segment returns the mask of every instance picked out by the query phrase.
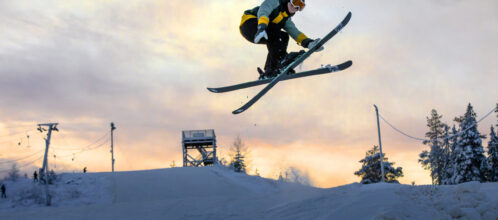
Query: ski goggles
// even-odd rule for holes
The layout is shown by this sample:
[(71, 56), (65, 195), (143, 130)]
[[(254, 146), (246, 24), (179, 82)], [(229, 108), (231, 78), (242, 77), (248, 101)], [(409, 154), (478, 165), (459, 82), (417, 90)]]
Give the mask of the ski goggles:
[(301, 11), (302, 11), (305, 6), (305, 0), (291, 0), (290, 2), (291, 4), (296, 10)]

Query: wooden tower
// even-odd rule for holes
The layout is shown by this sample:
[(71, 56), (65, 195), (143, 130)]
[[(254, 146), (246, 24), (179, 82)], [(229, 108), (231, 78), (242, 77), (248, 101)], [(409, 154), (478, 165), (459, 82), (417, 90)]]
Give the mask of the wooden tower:
[(215, 133), (213, 129), (207, 130), (194, 130), (182, 131), (183, 164), (184, 167), (190, 167), (211, 166), (217, 163), (216, 148), (216, 138)]

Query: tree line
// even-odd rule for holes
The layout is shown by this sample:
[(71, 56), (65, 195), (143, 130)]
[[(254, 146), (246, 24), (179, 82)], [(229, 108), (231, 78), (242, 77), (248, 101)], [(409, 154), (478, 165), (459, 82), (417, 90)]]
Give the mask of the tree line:
[[(427, 125), (429, 130), (425, 135), (429, 140), (422, 142), (430, 148), (421, 152), (419, 161), (424, 168), (430, 171), (433, 184), (439, 185), (456, 184), (472, 181), (487, 182), (498, 182), (498, 137), (493, 125), (490, 128), (489, 139), (486, 152), (482, 142), (487, 137), (479, 132), (475, 113), (470, 102), (464, 115), (453, 118), (455, 123), (451, 127), (445, 123), (441, 121), (442, 116), (434, 108), (431, 112), (430, 117), (427, 117)], [(497, 108), (496, 112), (498, 113), (498, 103)]]
[[(481, 141), (487, 137), (478, 131), (478, 124), (476, 119), (476, 115), (471, 104), (469, 102), (465, 114), (454, 118), (455, 123), (451, 127), (445, 123), (441, 121), (442, 117), (434, 108), (427, 120), (427, 126), (429, 130), (425, 135), (428, 139), (422, 142), (430, 149), (420, 152), (418, 161), (424, 169), (429, 170), (433, 185), (439, 185), (458, 184), (471, 181), (488, 182), (498, 182), (498, 138), (493, 124), (490, 128), (489, 140), (487, 144), (487, 152)], [(363, 166), (353, 174), (362, 178), (361, 183), (366, 184), (380, 182), (382, 178), (380, 160), (381, 157), (378, 146), (375, 146), (367, 152), (365, 158), (359, 161)], [(398, 183), (397, 178), (403, 177), (402, 167), (393, 167), (394, 163), (388, 161), (387, 157), (383, 157), (383, 163), (385, 172), (384, 177), (387, 182), (391, 182)], [(498, 102), (495, 111), (498, 118)]]

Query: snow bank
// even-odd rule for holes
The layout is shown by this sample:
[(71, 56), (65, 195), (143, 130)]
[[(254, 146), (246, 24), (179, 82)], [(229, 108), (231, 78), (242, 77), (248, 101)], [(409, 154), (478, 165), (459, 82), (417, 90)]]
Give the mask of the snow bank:
[(437, 209), (445, 213), (452, 218), (467, 219), (491, 219), (495, 220), (498, 219), (498, 189), (496, 183), (488, 183), (482, 184), (478, 182), (467, 182), (459, 185), (447, 187), (449, 186), (438, 187), (436, 191), (431, 197), (434, 201), (434, 204)]
[(326, 189), (316, 188), (235, 173), (219, 167), (207, 167), (203, 168), (180, 168), (127, 172), (86, 174), (66, 174), (50, 189), (54, 195), (52, 207), (44, 207), (41, 202), (33, 198), (40, 188), (27, 194), (23, 190), (32, 188), (32, 182), (24, 182), (11, 188), (20, 193), (17, 200), (9, 198), (8, 202), (0, 200), (0, 219), (28, 219), (32, 218), (51, 219), (491, 219), (496, 220), (498, 215), (498, 183), (483, 183), (473, 182), (452, 186), (416, 186), (384, 183), (378, 184), (362, 185), (357, 183)]
[[(54, 184), (48, 186), (48, 190), (50, 197), (51, 205), (56, 207), (61, 206), (71, 206), (89, 204), (111, 203), (112, 199), (111, 193), (111, 182), (109, 178), (98, 174), (60, 174)], [(33, 179), (21, 178), (15, 181), (2, 181), (6, 188), (7, 199), (0, 199), (0, 210), (5, 209), (23, 209), (33, 207), (44, 207), (46, 203), (46, 186), (33, 182)]]

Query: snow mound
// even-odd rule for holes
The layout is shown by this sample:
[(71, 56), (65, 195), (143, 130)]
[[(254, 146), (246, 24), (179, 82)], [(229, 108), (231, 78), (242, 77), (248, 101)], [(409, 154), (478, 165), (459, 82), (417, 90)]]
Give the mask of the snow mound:
[(126, 172), (106, 173), (62, 174), (56, 184), (50, 186), (53, 207), (44, 207), (43, 187), (26, 180), (14, 184), (7, 183), (9, 192), (13, 194), (6, 200), (0, 200), (0, 219), (161, 219), (487, 219), (496, 220), (498, 215), (498, 183), (484, 183), (472, 182), (450, 186), (417, 186), (383, 183), (364, 185), (356, 183), (325, 189), (317, 188), (236, 173), (221, 167), (205, 167), (201, 168), (177, 168)]
[[(108, 178), (100, 175), (72, 174), (60, 174), (54, 182), (55, 183), (47, 186), (50, 197), (51, 206), (69, 206), (90, 204), (111, 203), (111, 194), (109, 192), (111, 188), (111, 183)], [(44, 207), (47, 201), (45, 196), (46, 190), (45, 186), (34, 182), (31, 179), (21, 178), (15, 181), (4, 181), (6, 188), (7, 199), (0, 199), (0, 210), (5, 209), (21, 209), (33, 207)]]
[(452, 218), (467, 219), (498, 219), (498, 189), (496, 183), (490, 183), (482, 184), (478, 182), (468, 182), (453, 186), (446, 186), (438, 187), (439, 191), (433, 194), (432, 197), (435, 207), (439, 210), (445, 213)]
[(498, 183), (488, 183), (471, 182), (453, 186), (414, 186), (382, 183), (363, 185), (357, 183), (339, 187), (327, 189), (320, 195), (308, 199), (281, 205), (268, 210), (264, 219), (273, 219), (277, 218), (294, 219), (410, 219), (497, 219), (498, 209)]

